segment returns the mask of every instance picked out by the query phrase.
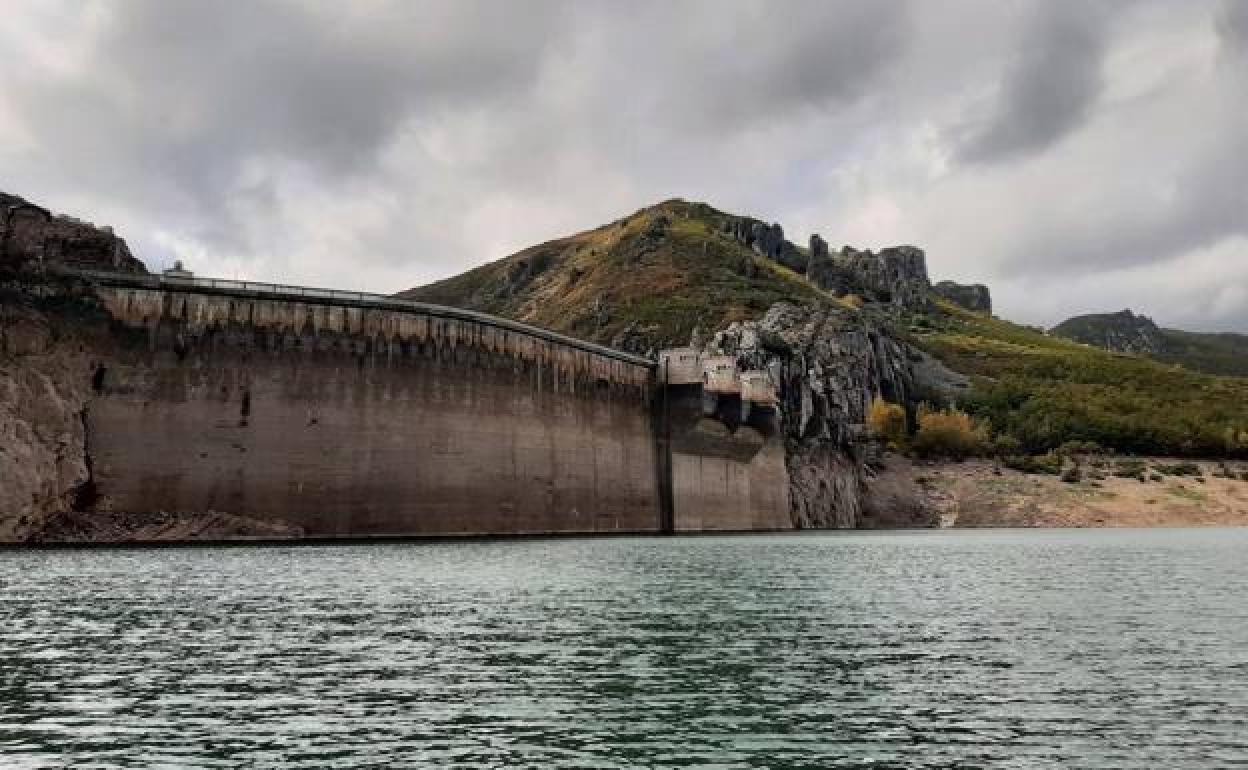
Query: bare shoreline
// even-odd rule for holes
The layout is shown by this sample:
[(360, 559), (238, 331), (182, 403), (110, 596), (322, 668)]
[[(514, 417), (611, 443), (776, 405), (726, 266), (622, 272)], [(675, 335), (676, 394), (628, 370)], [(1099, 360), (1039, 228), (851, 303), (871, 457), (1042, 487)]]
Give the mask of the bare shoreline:
[[(1078, 481), (1065, 481), (1053, 475), (1023, 473), (984, 459), (961, 462), (918, 463), (900, 455), (888, 455), (872, 481), (870, 495), (878, 520), (867, 522), (869, 526), (923, 526), (949, 528), (1151, 528), (1248, 526), (1248, 482), (1242, 478), (1248, 467), (1243, 461), (1190, 461), (1167, 458), (1102, 457), (1099, 468), (1085, 468)], [(1120, 463), (1145, 464), (1144, 478), (1117, 476), (1111, 471)], [(1198, 467), (1199, 475), (1175, 475), (1162, 472), (1183, 462)], [(1234, 478), (1225, 477), (1228, 468)]]

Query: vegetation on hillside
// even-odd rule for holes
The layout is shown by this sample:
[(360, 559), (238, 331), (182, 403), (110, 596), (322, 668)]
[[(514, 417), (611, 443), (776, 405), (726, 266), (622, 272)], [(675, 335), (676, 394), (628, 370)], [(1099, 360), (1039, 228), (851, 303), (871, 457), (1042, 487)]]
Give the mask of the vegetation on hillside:
[(638, 349), (687, 343), (695, 327), (709, 333), (735, 320), (760, 318), (772, 304), (781, 300), (804, 302), (827, 300), (827, 296), (800, 276), (750, 250), (722, 232), (724, 214), (704, 204), (672, 200), (653, 206), (600, 228), (542, 244), (443, 281), (403, 292), (402, 297), (475, 309), (515, 318), (593, 341)]
[[(972, 379), (973, 389), (957, 400), (968, 421), (953, 412), (926, 412), (932, 425), (921, 444), (956, 455), (986, 452), (1003, 457), (1041, 456), (1065, 446), (1095, 444), (1117, 452), (1164, 455), (1248, 457), (1248, 379), (1206, 375), (1137, 355), (1110, 352), (969, 311), (936, 297), (932, 312), (894, 319), (896, 332)], [(401, 296), (508, 316), (590, 340), (637, 351), (687, 343), (696, 328), (708, 334), (735, 320), (758, 318), (776, 301), (827, 302), (834, 298), (772, 260), (757, 255), (723, 231), (728, 216), (704, 204), (670, 200), (597, 229), (541, 244), (447, 280), (404, 292)], [(915, 436), (896, 436), (896, 410), (880, 405), (872, 419), (887, 442), (914, 447)], [(852, 297), (835, 300), (850, 307), (862, 302)], [(874, 317), (886, 319), (889, 313), (869, 309)]]
[(871, 436), (882, 442), (887, 447), (891, 449), (901, 449), (905, 447), (909, 439), (906, 410), (901, 406), (887, 401), (877, 396), (873, 401), (867, 415), (867, 426)]
[(991, 444), (988, 426), (962, 411), (954, 408), (938, 409), (923, 407), (918, 412), (918, 427), (911, 443), (912, 450), (918, 457), (961, 459), (983, 455), (989, 451)]
[(1206, 375), (1137, 355), (1113, 353), (1051, 336), (1035, 330), (963, 310), (950, 303), (938, 301), (938, 312), (913, 340), (953, 368), (974, 378), (972, 392), (958, 401), (961, 408), (991, 426), (992, 433), (1016, 440), (1022, 452), (1042, 454), (1071, 442), (1091, 442), (1122, 453), (1198, 456), (1248, 456), (1248, 379)]
[(1123, 311), (1116, 313), (1091, 314), (1072, 317), (1052, 328), (1051, 333), (1057, 336), (1119, 352), (1130, 351), (1140, 352), (1167, 363), (1179, 364), (1195, 371), (1232, 376), (1248, 376), (1248, 335), (1229, 333), (1202, 333), (1160, 328), (1150, 318)]
[(1248, 335), (1229, 333), (1200, 333), (1169, 329), (1161, 329), (1165, 345), (1161, 352), (1154, 354), (1155, 358), (1167, 362), (1180, 364), (1192, 370), (1231, 376), (1248, 377)]

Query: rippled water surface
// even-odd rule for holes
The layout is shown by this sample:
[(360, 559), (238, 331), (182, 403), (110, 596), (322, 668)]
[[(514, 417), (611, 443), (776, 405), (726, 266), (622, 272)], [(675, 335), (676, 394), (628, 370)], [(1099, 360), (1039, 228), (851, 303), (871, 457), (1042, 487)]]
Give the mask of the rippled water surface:
[(18, 767), (284, 766), (577, 767), (1216, 767), (1248, 764), (1248, 530), (920, 533), (567, 540), (329, 546), (0, 552), (0, 765)]

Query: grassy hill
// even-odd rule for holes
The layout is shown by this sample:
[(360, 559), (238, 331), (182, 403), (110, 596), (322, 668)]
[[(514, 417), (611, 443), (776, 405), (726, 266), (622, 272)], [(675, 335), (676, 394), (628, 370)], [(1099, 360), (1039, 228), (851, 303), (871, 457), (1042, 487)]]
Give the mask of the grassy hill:
[(401, 297), (480, 310), (521, 320), (597, 342), (643, 350), (658, 345), (687, 344), (694, 327), (710, 332), (734, 320), (760, 317), (772, 303), (784, 299), (802, 302), (826, 300), (826, 295), (797, 274), (755, 253), (722, 232), (721, 224), (727, 216), (705, 204), (672, 200), (641, 210), (628, 217), (590, 231), (543, 243), (448, 279), (400, 293)]
[(1207, 375), (1137, 354), (1110, 352), (967, 311), (942, 300), (929, 328), (914, 338), (916, 343), (938, 356), (953, 368), (973, 377), (974, 389), (962, 407), (991, 423), (994, 432), (1012, 436), (1029, 452), (1042, 452), (1072, 441), (1092, 441), (1109, 448), (1131, 453), (1221, 456), (1248, 453), (1248, 379)]
[(1082, 315), (1067, 320), (1050, 330), (1055, 335), (1118, 352), (1142, 352), (1160, 361), (1182, 365), (1192, 370), (1222, 375), (1248, 376), (1248, 335), (1229, 333), (1198, 333), (1159, 327), (1146, 317), (1123, 311), (1118, 313)]
[[(640, 351), (664, 345), (686, 344), (695, 327), (709, 333), (735, 320), (761, 317), (775, 301), (840, 302), (795, 273), (745, 247), (722, 231), (726, 215), (705, 204), (670, 200), (596, 229), (545, 243), (440, 282), (403, 292), (400, 296), (490, 312), (562, 331), (585, 339)], [(974, 388), (959, 406), (990, 423), (995, 434), (1029, 452), (1043, 452), (1071, 441), (1091, 441), (1122, 452), (1219, 456), (1248, 453), (1248, 379), (1211, 376), (1137, 355), (1106, 351), (963, 309), (934, 296), (932, 313), (907, 315), (881, 307), (871, 316), (892, 321), (896, 334), (938, 357), (952, 368), (972, 377)]]

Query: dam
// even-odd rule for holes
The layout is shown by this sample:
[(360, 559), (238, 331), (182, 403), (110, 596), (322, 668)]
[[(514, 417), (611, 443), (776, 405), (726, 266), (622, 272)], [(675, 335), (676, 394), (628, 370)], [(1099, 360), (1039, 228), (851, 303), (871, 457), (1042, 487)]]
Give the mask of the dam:
[(778, 435), (774, 393), (764, 372), (739, 373), (730, 361), (705, 358), (693, 350), (664, 351), (657, 361), (483, 313), (363, 293), (194, 277), (76, 270), (108, 315), (107, 341), (90, 371), (90, 399), (84, 414), (91, 475), (90, 504), (102, 512), (221, 512), (284, 524), (309, 537), (769, 530), (792, 528), (782, 438)]

